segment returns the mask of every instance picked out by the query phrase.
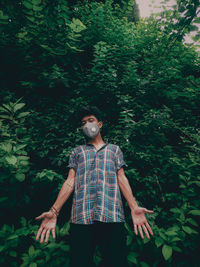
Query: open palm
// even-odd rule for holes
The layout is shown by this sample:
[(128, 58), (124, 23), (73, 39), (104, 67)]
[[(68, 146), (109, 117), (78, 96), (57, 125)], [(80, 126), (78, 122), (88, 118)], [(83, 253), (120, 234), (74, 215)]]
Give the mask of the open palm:
[[(147, 238), (151, 238), (148, 232), (148, 229), (152, 236), (153, 234), (153, 232), (147, 220), (146, 221), (145, 213), (154, 213), (154, 211), (152, 210), (148, 210), (145, 208), (141, 207), (137, 207), (132, 210), (131, 209), (131, 214), (134, 227), (134, 231), (137, 236), (138, 234), (138, 230), (139, 229), (140, 234), (143, 239), (144, 239), (144, 237), (142, 229), (143, 229), (147, 237)], [(138, 228), (137, 230), (137, 226)]]
[(56, 216), (52, 211), (48, 211), (43, 213), (39, 216), (34, 219), (38, 220), (43, 218), (43, 220), (38, 231), (36, 236), (36, 240), (38, 240), (41, 234), (40, 243), (43, 243), (43, 241), (46, 233), (45, 243), (46, 241), (47, 243), (49, 238), (50, 232), (51, 231), (52, 231), (52, 235), (54, 239), (55, 237), (55, 229), (57, 221), (57, 217)]

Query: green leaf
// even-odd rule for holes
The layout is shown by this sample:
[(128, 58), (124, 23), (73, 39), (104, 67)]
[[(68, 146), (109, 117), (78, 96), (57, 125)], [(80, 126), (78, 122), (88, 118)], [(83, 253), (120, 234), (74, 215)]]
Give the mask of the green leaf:
[(165, 232), (166, 234), (170, 236), (174, 236), (177, 235), (177, 232), (173, 231), (169, 231), (169, 230)]
[(146, 262), (142, 261), (143, 262), (140, 262), (141, 267), (149, 267), (149, 266)]
[(0, 24), (1, 24), (5, 25), (9, 23), (7, 20), (1, 20), (0, 18)]
[(171, 208), (170, 211), (174, 213), (180, 213), (180, 209), (176, 208)]
[(161, 232), (159, 232), (160, 237), (165, 240), (168, 238)]
[(60, 55), (66, 55), (67, 54), (67, 50), (62, 51), (64, 50), (60, 51), (56, 51), (46, 45), (40, 45), (40, 46), (53, 54)]
[(26, 18), (32, 22), (35, 22), (35, 18), (34, 17), (26, 16)]
[(173, 246), (173, 250), (178, 252), (182, 252), (182, 251), (179, 247), (175, 246)]
[(155, 242), (156, 246), (159, 247), (164, 243), (164, 240), (162, 238), (158, 237), (156, 237)]
[(72, 49), (76, 51), (81, 52), (85, 50), (82, 50), (70, 45), (68, 42), (65, 43)]
[(7, 119), (12, 120), (12, 116), (6, 115), (2, 115), (1, 113), (0, 118), (3, 119)]
[(5, 201), (9, 198), (7, 197), (1, 197), (0, 199), (0, 203)]
[(60, 248), (64, 251), (69, 251), (70, 247), (69, 245), (65, 245)]
[(55, 175), (52, 173), (47, 173), (46, 175), (49, 180), (52, 181), (53, 180)]
[(11, 152), (12, 148), (12, 145), (9, 143), (2, 143), (0, 147), (3, 151), (7, 152)]
[(1, 9), (0, 12), (0, 19), (4, 20), (8, 20), (9, 17), (7, 15), (3, 15), (3, 11)]
[(20, 221), (22, 225), (22, 226), (26, 226), (26, 218), (25, 217), (21, 217), (20, 220)]
[(185, 216), (182, 212), (180, 215), (180, 218), (183, 222), (185, 220)]
[(12, 250), (12, 251), (9, 252), (9, 255), (13, 257), (17, 257), (17, 252)]
[(194, 233), (195, 234), (199, 233), (198, 232), (188, 226), (182, 226), (182, 228), (186, 233), (190, 234)]
[(190, 218), (189, 218), (185, 221), (195, 226), (198, 226), (198, 224), (194, 219)]
[(200, 186), (200, 181), (192, 181), (187, 183), (189, 184), (187, 185), (196, 184), (198, 186)]
[[(34, 13), (33, 10), (29, 9), (24, 9), (24, 13), (27, 15), (33, 16)], [(19, 32), (18, 35), (20, 34)], [(27, 32), (26, 33), (27, 35)]]
[(20, 118), (25, 117), (29, 114), (31, 113), (29, 112), (23, 112), (19, 114), (15, 117)]
[(42, 11), (44, 9), (42, 8), (44, 7), (40, 6), (33, 5), (33, 10), (36, 11)]
[(11, 240), (19, 237), (17, 236), (19, 235), (14, 234), (10, 236), (6, 239), (8, 240)]
[(128, 6), (127, 9), (129, 11), (133, 11), (133, 6)]
[(170, 242), (174, 242), (182, 240), (178, 237), (172, 237), (174, 238), (170, 239)]
[(33, 263), (30, 264), (29, 267), (37, 267), (37, 264), (33, 262)]
[(143, 241), (144, 244), (148, 243), (150, 240), (150, 238), (149, 240), (145, 234)]
[(131, 244), (133, 237), (129, 235), (128, 234), (126, 241), (126, 245), (129, 246)]
[(14, 165), (15, 165), (17, 161), (17, 158), (13, 155), (5, 157), (6, 160), (9, 164)]
[(2, 105), (8, 110), (6, 111), (12, 112), (11, 107), (9, 105), (5, 104)]
[(32, 0), (32, 3), (35, 5), (39, 5), (41, 2), (41, 0)]
[(24, 107), (25, 105), (25, 103), (19, 103), (15, 105), (14, 108), (14, 112), (15, 112), (20, 109)]
[(29, 162), (24, 160), (20, 161), (20, 164), (24, 166), (28, 166), (29, 164)]
[(28, 1), (24, 1), (22, 2), (24, 6), (28, 9), (32, 9), (33, 5)]
[(180, 230), (180, 227), (177, 225), (175, 225), (173, 226), (167, 229), (169, 230), (166, 231), (173, 231), (174, 232), (175, 231), (176, 232)]
[(162, 253), (165, 260), (168, 260), (172, 255), (172, 247), (169, 246), (165, 244), (166, 245), (163, 245), (162, 249)]
[(21, 160), (25, 160), (25, 161), (29, 159), (31, 157), (27, 156), (18, 156), (18, 159)]
[(187, 213), (190, 214), (200, 216), (200, 210), (192, 210)]
[(70, 28), (75, 32), (81, 32), (81, 31), (86, 29), (86, 27), (79, 19), (73, 18), (71, 23), (69, 24), (65, 23), (68, 25), (69, 25)]
[(0, 107), (0, 112), (8, 112), (8, 110), (1, 106)]
[(27, 144), (24, 144), (20, 145), (16, 145), (16, 151), (18, 151), (27, 146)]
[(133, 252), (129, 252), (129, 254), (127, 256), (128, 261), (133, 262), (131, 263), (137, 264), (137, 257), (140, 255), (137, 253)]
[(16, 175), (16, 179), (21, 182), (25, 180), (25, 176), (24, 173), (17, 173)]
[(29, 248), (28, 253), (30, 256), (33, 256), (35, 251), (34, 246), (32, 244)]

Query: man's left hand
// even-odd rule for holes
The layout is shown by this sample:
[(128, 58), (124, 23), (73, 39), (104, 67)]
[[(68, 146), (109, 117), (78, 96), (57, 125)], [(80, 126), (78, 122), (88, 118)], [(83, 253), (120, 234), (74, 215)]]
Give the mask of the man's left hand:
[(149, 236), (148, 229), (151, 235), (153, 235), (153, 232), (149, 224), (146, 219), (145, 214), (145, 213), (149, 213), (151, 214), (155, 212), (153, 210), (149, 210), (143, 207), (137, 207), (132, 210), (131, 209), (131, 214), (134, 227), (134, 231), (137, 236), (138, 234), (137, 226), (138, 228), (141, 236), (144, 240), (144, 237), (142, 229), (142, 227), (148, 239), (149, 238), (150, 240), (150, 234)]

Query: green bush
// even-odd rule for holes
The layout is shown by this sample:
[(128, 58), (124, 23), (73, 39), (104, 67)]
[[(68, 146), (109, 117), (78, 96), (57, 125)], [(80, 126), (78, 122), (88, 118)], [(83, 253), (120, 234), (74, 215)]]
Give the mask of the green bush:
[[(174, 9), (178, 23), (171, 20), (171, 12), (164, 12), (160, 18), (152, 16), (148, 19), (139, 19), (134, 1), (121, 1), (121, 6), (109, 0), (104, 2), (96, 1), (80, 1), (70, 4), (63, 0), (53, 1), (25, 0), (21, 2), (9, 2), (3, 1), (0, 10), (0, 22), (3, 34), (0, 43), (3, 66), (1, 74), (0, 109), (0, 150), (1, 226), (0, 265), (5, 266), (69, 266), (69, 220), (72, 201), (72, 195), (62, 208), (56, 229), (56, 241), (51, 237), (48, 244), (40, 244), (35, 238), (39, 226), (33, 218), (50, 208), (67, 176), (68, 159), (72, 148), (83, 143), (84, 139), (75, 112), (83, 105), (97, 105), (102, 111), (103, 118), (102, 138), (121, 147), (128, 167), (125, 172), (138, 203), (147, 208), (154, 210), (154, 214), (146, 215), (154, 233), (150, 240), (135, 236), (128, 206), (123, 196), (126, 218), (128, 257), (129, 264), (143, 267), (152, 266), (198, 266), (199, 230), (200, 161), (199, 156), (200, 146), (199, 99), (200, 71), (199, 52), (192, 46), (185, 45), (182, 40), (185, 33), (189, 30), (195, 15), (196, 6), (193, 0), (191, 5), (179, 3), (179, 9)], [(97, 267), (102, 258), (97, 246), (94, 257)], [(185, 12), (184, 27), (181, 14)]]

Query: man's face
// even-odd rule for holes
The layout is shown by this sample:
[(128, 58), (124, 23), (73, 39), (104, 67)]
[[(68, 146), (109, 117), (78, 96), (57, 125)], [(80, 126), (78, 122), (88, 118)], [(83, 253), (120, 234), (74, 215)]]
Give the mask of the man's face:
[(94, 115), (89, 115), (91, 116), (86, 116), (82, 118), (81, 123), (81, 128), (83, 128), (83, 127), (87, 122), (91, 122), (96, 123), (99, 127), (100, 128), (101, 128), (103, 124), (100, 120), (100, 123)]

